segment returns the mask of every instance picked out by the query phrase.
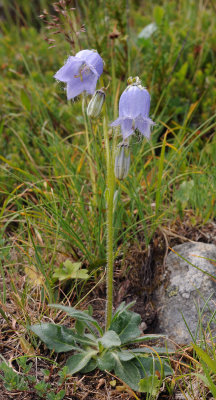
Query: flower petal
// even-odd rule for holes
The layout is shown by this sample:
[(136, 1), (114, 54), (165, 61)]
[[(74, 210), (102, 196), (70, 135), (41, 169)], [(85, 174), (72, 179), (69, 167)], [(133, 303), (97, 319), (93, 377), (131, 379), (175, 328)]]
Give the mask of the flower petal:
[(155, 124), (154, 123), (150, 118), (143, 118), (142, 116), (138, 116), (135, 120), (135, 129), (138, 129), (142, 135), (148, 139), (148, 140), (150, 139), (151, 131), (151, 126)]
[(140, 114), (144, 117), (148, 117), (149, 113), (150, 105), (150, 96), (148, 92), (145, 88), (135, 85), (131, 85), (123, 92), (120, 98), (119, 105), (119, 116), (129, 117), (134, 119), (135, 118)]
[(79, 71), (81, 67), (84, 62), (76, 57), (70, 56), (67, 60), (64, 66), (58, 70), (54, 77), (56, 79), (63, 82), (69, 82), (74, 76), (79, 75)]
[(94, 67), (100, 77), (103, 71), (103, 61), (99, 54), (94, 50), (82, 50), (76, 54), (76, 58), (77, 57), (84, 61), (89, 66), (90, 66)]
[(122, 120), (121, 125), (121, 133), (122, 131), (123, 139), (124, 139), (128, 138), (132, 133), (133, 135), (134, 130), (133, 125), (133, 120), (129, 118), (124, 118), (124, 120)]
[(67, 99), (69, 100), (77, 96), (83, 92), (85, 91), (90, 94), (93, 94), (95, 90), (98, 78), (98, 75), (94, 74), (90, 69), (86, 72), (82, 72), (81, 76), (77, 76), (72, 79), (68, 82), (67, 83)]
[(135, 128), (133, 128), (133, 119), (131, 118), (124, 117), (120, 117), (118, 118), (110, 124), (110, 126), (115, 127), (120, 125), (121, 127), (121, 131), (124, 139), (125, 139), (131, 135), (134, 131)]
[(119, 126), (124, 119), (125, 118), (120, 117), (118, 118), (109, 125), (112, 127), (114, 127)]

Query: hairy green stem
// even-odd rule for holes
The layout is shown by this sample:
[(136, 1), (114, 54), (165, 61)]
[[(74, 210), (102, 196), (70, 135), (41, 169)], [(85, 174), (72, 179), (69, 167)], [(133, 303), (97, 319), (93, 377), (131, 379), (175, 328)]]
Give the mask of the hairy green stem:
[(114, 167), (113, 162), (113, 157), (111, 153), (109, 142), (108, 130), (107, 121), (107, 115), (105, 110), (103, 124), (104, 138), (106, 154), (107, 183), (106, 196), (107, 207), (106, 214), (106, 232), (107, 236), (106, 247), (107, 261), (106, 282), (107, 286), (106, 301), (106, 330), (109, 329), (112, 317), (113, 293), (113, 266), (114, 262), (113, 245), (113, 238), (114, 234), (113, 229), (113, 205), (115, 185)]

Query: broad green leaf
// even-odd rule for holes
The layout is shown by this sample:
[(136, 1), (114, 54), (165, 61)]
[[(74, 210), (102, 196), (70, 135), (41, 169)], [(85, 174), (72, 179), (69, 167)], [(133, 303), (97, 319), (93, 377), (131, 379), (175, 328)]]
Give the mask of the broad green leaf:
[(111, 324), (110, 329), (115, 331), (119, 336), (122, 344), (129, 342), (133, 339), (137, 338), (140, 334), (140, 331), (139, 326), (141, 322), (141, 318), (140, 315), (131, 311), (123, 311), (118, 314), (116, 318), (112, 320)]
[[(99, 335), (103, 335), (103, 331), (101, 327), (99, 325), (96, 320), (87, 313), (82, 311), (76, 310), (75, 308), (66, 306), (63, 306), (59, 304), (50, 304), (51, 307), (55, 308), (60, 309), (68, 314), (75, 319), (88, 323), (88, 322), (95, 326), (98, 331), (101, 334)], [(87, 326), (89, 325), (87, 324), (86, 324)]]
[(74, 334), (74, 338), (76, 342), (84, 345), (91, 346), (92, 348), (92, 346), (97, 348), (98, 347), (97, 342), (97, 338), (94, 336), (92, 334), (90, 338), (90, 335), (86, 334), (87, 335), (82, 335)]
[(79, 350), (77, 343), (89, 346), (97, 347), (97, 341), (89, 338), (85, 335), (80, 335), (76, 334), (74, 330), (67, 328), (63, 326), (52, 324), (47, 323), (43, 324), (39, 324), (35, 325), (30, 328), (33, 332), (39, 336), (42, 341), (44, 341), (49, 349), (52, 349), (58, 352), (68, 351), (74, 349)]
[(104, 353), (99, 357), (97, 359), (97, 364), (99, 369), (103, 371), (106, 370), (110, 371), (114, 369), (115, 363), (116, 361), (114, 357), (113, 352), (109, 352), (109, 351), (105, 353)]
[(97, 360), (93, 358), (91, 358), (85, 367), (80, 370), (80, 371), (82, 374), (86, 374), (92, 371), (96, 368), (97, 368)]
[(76, 277), (76, 279), (81, 279), (86, 280), (84, 279), (89, 279), (90, 276), (89, 275), (87, 270), (85, 269), (81, 269), (81, 270), (77, 272)]
[(75, 263), (71, 262), (68, 258), (64, 263), (63, 261), (63, 264), (69, 273), (70, 272), (74, 272), (74, 273), (78, 271), (81, 268), (82, 264), (81, 262), (73, 262)]
[(56, 269), (56, 270), (53, 275), (54, 278), (58, 278), (60, 281), (68, 279), (88, 279), (89, 277), (88, 271), (85, 269), (81, 269), (82, 263), (80, 262), (76, 262), (74, 263), (69, 260), (67, 260), (63, 263), (63, 267)]
[(112, 322), (114, 322), (122, 312), (128, 311), (129, 309), (135, 305), (135, 301), (133, 301), (127, 304), (124, 302), (121, 303), (116, 310), (112, 318)]
[(120, 350), (122, 351), (117, 351), (116, 353), (121, 361), (128, 361), (136, 357), (138, 355), (134, 355), (131, 350)]
[(66, 365), (68, 369), (67, 372), (68, 374), (72, 375), (81, 370), (87, 365), (91, 358), (97, 354), (97, 351), (91, 350), (92, 351), (81, 352), (83, 353), (76, 354), (72, 356), (67, 360)]
[(31, 330), (46, 344), (49, 349), (54, 350), (57, 352), (60, 352), (69, 351), (73, 349), (77, 349), (76, 343), (74, 339), (74, 331), (70, 329), (63, 326), (57, 325), (50, 323), (45, 323), (43, 324), (37, 324), (30, 327)]
[(158, 376), (147, 376), (149, 377), (142, 378), (139, 383), (139, 391), (143, 393), (147, 393), (154, 397), (157, 395), (160, 385), (160, 380), (156, 377)]
[(84, 335), (86, 336), (84, 337), (88, 338), (94, 342), (98, 342), (98, 340), (96, 336), (91, 333), (88, 333)]
[(85, 331), (86, 326), (85, 322), (78, 320), (76, 320), (75, 327), (77, 334), (82, 335), (86, 332)]
[(117, 347), (121, 345), (121, 341), (119, 337), (116, 332), (112, 330), (109, 330), (99, 339), (98, 340), (102, 345), (105, 348)]
[(116, 361), (114, 369), (115, 374), (134, 390), (137, 391), (139, 390), (139, 384), (140, 380), (142, 377), (139, 368), (137, 367), (136, 360), (132, 360), (124, 362), (125, 361), (121, 361), (117, 355), (115, 355), (115, 359)]

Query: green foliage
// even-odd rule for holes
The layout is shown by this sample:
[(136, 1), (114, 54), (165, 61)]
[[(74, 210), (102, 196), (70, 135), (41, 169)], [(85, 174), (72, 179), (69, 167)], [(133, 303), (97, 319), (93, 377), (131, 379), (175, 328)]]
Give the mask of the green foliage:
[(215, 382), (216, 372), (216, 361), (215, 356), (213, 360), (209, 355), (207, 350), (203, 350), (199, 345), (193, 344), (192, 345), (198, 356), (200, 360), (204, 374), (198, 373), (195, 375), (200, 379), (204, 382), (204, 383), (209, 389), (214, 397), (215, 399), (216, 395), (216, 386)]
[(2, 379), (4, 383), (5, 388), (10, 391), (14, 390), (15, 389), (24, 391), (28, 389), (28, 385), (24, 377), (19, 375), (10, 367), (5, 363), (1, 363), (0, 366), (0, 370), (3, 371), (4, 375), (5, 376), (0, 375), (0, 379)]
[(60, 268), (56, 269), (53, 275), (54, 278), (58, 278), (61, 281), (69, 279), (88, 279), (89, 277), (88, 273), (86, 269), (81, 269), (82, 263), (78, 262), (77, 263), (73, 263), (69, 260), (66, 260)]
[(95, 320), (86, 312), (82, 312), (69, 307), (59, 305), (53, 306), (64, 311), (83, 324), (82, 336), (76, 329), (71, 329), (51, 324), (40, 324), (31, 326), (31, 330), (50, 348), (58, 352), (69, 351), (72, 347), (76, 352), (66, 361), (67, 373), (72, 375), (78, 372), (86, 373), (98, 368), (103, 371), (107, 370), (112, 371), (121, 379), (133, 389), (146, 392), (145, 380), (141, 380), (154, 375), (157, 370), (162, 378), (173, 373), (172, 370), (165, 360), (159, 357), (157, 353), (167, 354), (166, 349), (162, 349), (152, 348), (151, 353), (156, 353), (158, 357), (156, 361), (152, 354), (149, 356), (145, 348), (128, 348), (130, 344), (147, 340), (152, 340), (157, 338), (161, 335), (148, 335), (140, 336), (140, 332), (139, 327), (141, 320), (139, 315), (129, 310), (134, 303), (126, 305), (123, 302), (118, 308), (112, 318), (110, 329), (104, 333)]
[(139, 383), (139, 388), (140, 392), (144, 392), (153, 396), (154, 397), (156, 396), (160, 387), (160, 381), (157, 376), (148, 376), (148, 377), (141, 379)]
[[(28, 357), (24, 356), (17, 359), (17, 362), (21, 370), (21, 374), (17, 372), (5, 362), (0, 364), (0, 371), (3, 371), (4, 375), (0, 375), (0, 379), (2, 380), (5, 387), (8, 391), (17, 391), (22, 392), (29, 391), (33, 393), (40, 398), (48, 400), (61, 400), (65, 397), (66, 391), (60, 388), (66, 380), (66, 367), (59, 373), (60, 379), (57, 381), (55, 381), (55, 389), (53, 390), (50, 383), (43, 380), (37, 382), (35, 375), (30, 374), (32, 367), (33, 363), (28, 363)], [(49, 376), (50, 371), (42, 370), (44, 377)]]
[[(67, 57), (75, 52), (59, 35), (55, 35), (56, 47), (48, 49), (49, 45), (44, 39), (47, 33), (38, 16), (45, 7), (52, 12), (51, 2), (47, 0), (35, 2), (3, 0), (4, 17), (1, 21), (0, 52), (1, 61), (0, 92), (1, 115), (0, 120), (0, 217), (1, 237), (0, 267), (3, 280), (1, 303), (6, 304), (7, 270), (11, 280), (9, 289), (17, 298), (21, 297), (20, 306), (25, 324), (30, 320), (24, 303), (32, 297), (32, 283), (26, 279), (22, 292), (16, 286), (17, 264), (23, 276), (24, 266), (33, 266), (42, 283), (36, 287), (41, 300), (57, 301), (56, 279), (66, 285), (68, 279), (77, 279), (71, 290), (77, 299), (81, 298), (84, 284), (90, 273), (96, 282), (106, 262), (105, 245), (105, 159), (101, 149), (102, 121), (89, 125), (92, 156), (85, 149), (80, 101), (66, 103), (63, 85), (54, 82), (53, 75)], [(81, 48), (96, 48), (106, 61), (103, 85), (110, 85), (105, 99), (110, 123), (113, 119), (119, 94), (125, 89), (125, 81), (129, 73), (139, 76), (152, 94), (151, 113), (157, 124), (153, 131), (151, 143), (140, 143), (138, 136), (133, 139), (131, 166), (128, 178), (123, 182), (119, 182), (115, 208), (115, 255), (127, 256), (129, 243), (144, 241), (147, 247), (159, 224), (173, 221), (179, 215), (183, 218), (185, 208), (192, 210), (196, 217), (204, 223), (216, 215), (216, 178), (215, 161), (216, 155), (215, 118), (215, 43), (216, 31), (212, 2), (201, 3), (194, 0), (173, 2), (161, 1), (146, 1), (144, 10), (140, 1), (86, 1), (80, 0), (75, 20), (86, 25), (87, 33), (82, 32), (79, 37)], [(75, 329), (47, 324), (42, 331), (40, 324), (35, 328), (50, 349), (69, 351), (78, 346), (86, 361), (90, 353), (82, 347), (94, 346), (98, 355), (92, 355), (82, 372), (97, 368), (118, 371), (119, 375), (128, 376), (126, 364), (142, 376), (141, 366), (134, 355), (141, 357), (149, 353), (150, 349), (133, 349), (133, 355), (124, 349), (124, 345), (132, 342), (136, 344), (149, 339), (148, 335), (137, 338), (139, 316), (133, 315), (126, 308), (112, 323), (112, 331), (116, 333), (115, 340), (122, 343), (114, 352), (109, 346), (109, 337), (103, 337), (102, 329), (88, 313), (81, 314), (72, 308), (70, 316), (76, 320)], [(26, 381), (6, 365), (3, 378), (8, 390), (25, 388)], [(154, 373), (142, 378), (140, 385), (145, 393), (157, 391), (157, 381)], [(97, 190), (93, 197), (89, 171), (89, 159), (93, 160)], [(47, 399), (60, 399), (60, 393), (47, 393)], [(0, 307), (1, 316), (10, 324), (10, 316)], [(205, 375), (204, 379), (208, 382), (209, 365), (203, 361)], [(22, 369), (26, 375), (30, 364), (23, 360)], [(18, 260), (14, 261), (10, 255), (13, 250), (17, 250)], [(116, 29), (119, 34), (114, 40), (110, 36)], [(80, 338), (84, 335), (88, 335), (83, 343)], [(43, 391), (43, 384), (39, 385), (39, 391)], [(68, 257), (75, 261), (68, 264)], [(84, 263), (86, 269), (78, 268)], [(125, 323), (126, 331), (121, 330)]]
[[(95, 7), (94, 0), (87, 8), (85, 1), (80, 2), (76, 14), (78, 21), (88, 21), (87, 32), (80, 35), (80, 46), (96, 48), (107, 62), (105, 66), (104, 85), (108, 84), (115, 71), (115, 78), (107, 92), (106, 105), (110, 123), (114, 116), (113, 104), (118, 101), (111, 94), (121, 93), (124, 88), (128, 69), (135, 75), (139, 74), (152, 95), (151, 112), (157, 123), (153, 131), (151, 143), (139, 143), (137, 136), (133, 140), (130, 171), (126, 180), (118, 183), (115, 212), (115, 249), (126, 255), (127, 242), (138, 242), (142, 236), (147, 246), (161, 222), (172, 220), (178, 215), (183, 216), (185, 207), (193, 210), (196, 217), (206, 222), (215, 215), (216, 207), (215, 183), (216, 173), (214, 166), (216, 148), (213, 98), (215, 97), (215, 52), (212, 44), (216, 35), (210, 7), (199, 8), (195, 3), (186, 4), (185, 0), (180, 0), (177, 13), (174, 3), (146, 4), (145, 15), (132, 1), (128, 20), (126, 14), (126, 3), (122, 1), (123, 12), (119, 13), (119, 4), (112, 2), (105, 7)], [(5, 19), (3, 34), (0, 38), (0, 54), (3, 66), (0, 81), (0, 102), (3, 106), (0, 124), (0, 201), (2, 205), (0, 216), (3, 237), (6, 241), (0, 256), (8, 263), (6, 253), (10, 247), (10, 237), (6, 231), (17, 232), (22, 243), (22, 263), (29, 264), (29, 254), (36, 271), (43, 275), (45, 297), (53, 300), (57, 277), (65, 286), (68, 280), (74, 277), (75, 270), (56, 259), (63, 253), (75, 263), (85, 262), (86, 269), (79, 269), (79, 280), (72, 288), (80, 300), (87, 275), (97, 277), (105, 262), (105, 212), (106, 208), (105, 189), (105, 158), (100, 146), (103, 130), (101, 119), (95, 124), (89, 123), (91, 150), (97, 188), (94, 200), (90, 183), (89, 156), (85, 149), (80, 101), (66, 103), (62, 85), (54, 82), (53, 75), (71, 51), (61, 36), (55, 35), (56, 47), (48, 49), (44, 28), (37, 30), (41, 23), (33, 16), (23, 25), (10, 24), (10, 30)], [(138, 38), (139, 32), (150, 24), (155, 24), (156, 30), (147, 38)], [(120, 35), (112, 41), (107, 35), (116, 27)], [(187, 182), (182, 202), (181, 195), (183, 182)], [(131, 65), (127, 69), (129, 41)], [(22, 15), (32, 15), (32, 8), (28, 14), (26, 5)], [(194, 181), (194, 185), (188, 188), (188, 182)], [(167, 126), (168, 132), (165, 140), (164, 132)], [(117, 77), (120, 85), (117, 92)], [(129, 32), (132, 40), (127, 40)]]

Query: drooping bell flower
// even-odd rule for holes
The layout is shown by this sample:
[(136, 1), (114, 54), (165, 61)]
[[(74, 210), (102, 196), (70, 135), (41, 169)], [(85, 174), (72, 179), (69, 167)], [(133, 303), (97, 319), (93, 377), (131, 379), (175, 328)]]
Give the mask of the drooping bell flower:
[(94, 50), (82, 50), (74, 56), (69, 56), (64, 66), (58, 70), (54, 77), (56, 79), (67, 84), (67, 98), (68, 100), (72, 99), (77, 96), (83, 92), (87, 92), (89, 94), (93, 94), (95, 90), (97, 82), (99, 78), (103, 71), (103, 61), (99, 54)]
[(124, 140), (134, 133), (136, 129), (144, 136), (149, 140), (151, 132), (151, 127), (155, 123), (149, 118), (150, 102), (150, 96), (148, 92), (141, 84), (141, 80), (138, 77), (134, 78), (129, 78), (128, 80), (129, 86), (125, 89), (120, 98), (119, 105), (119, 116), (110, 126), (116, 126), (120, 125), (122, 134)]

